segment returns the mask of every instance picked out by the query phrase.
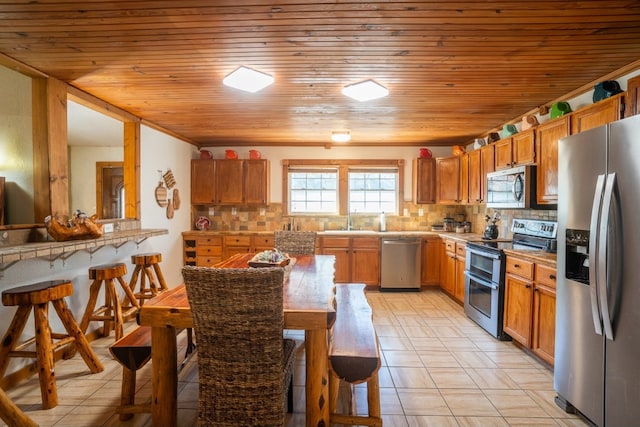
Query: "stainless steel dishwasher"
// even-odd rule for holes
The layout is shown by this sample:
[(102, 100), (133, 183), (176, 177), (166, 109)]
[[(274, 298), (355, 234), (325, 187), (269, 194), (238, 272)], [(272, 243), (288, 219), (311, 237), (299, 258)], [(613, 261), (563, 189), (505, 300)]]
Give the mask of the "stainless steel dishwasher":
[(421, 239), (413, 237), (390, 236), (382, 239), (381, 258), (381, 279), (380, 290), (389, 290), (399, 291), (404, 290), (419, 291), (421, 284), (421, 264), (420, 260), (421, 248)]

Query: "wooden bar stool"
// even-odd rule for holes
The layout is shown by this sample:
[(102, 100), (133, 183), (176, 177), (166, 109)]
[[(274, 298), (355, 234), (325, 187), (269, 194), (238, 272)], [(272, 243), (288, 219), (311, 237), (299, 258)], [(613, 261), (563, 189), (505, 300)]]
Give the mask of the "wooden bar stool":
[[(9, 362), (9, 357), (28, 357), (37, 359), (39, 378), (43, 409), (49, 409), (57, 406), (58, 400), (54, 369), (54, 353), (56, 349), (67, 344), (74, 343), (91, 372), (95, 373), (103, 371), (103, 366), (98, 358), (91, 348), (83, 332), (77, 324), (64, 299), (73, 293), (73, 282), (62, 280), (56, 280), (37, 283), (8, 290), (2, 292), (2, 303), (6, 306), (19, 306), (2, 341), (2, 346), (0, 350), (0, 379), (4, 374)], [(52, 333), (48, 319), (48, 305), (51, 302), (68, 334)], [(18, 340), (22, 334), (32, 308), (34, 315), (35, 336), (18, 345)], [(25, 350), (35, 342), (35, 351)]]
[[(89, 278), (93, 280), (90, 289), (90, 294), (88, 303), (80, 325), (81, 330), (86, 333), (88, 325), (91, 321), (103, 321), (103, 336), (109, 336), (111, 329), (115, 329), (115, 339), (118, 340), (123, 336), (124, 324), (124, 319), (136, 313), (140, 306), (136, 298), (123, 277), (127, 272), (125, 263), (116, 263), (96, 266), (89, 269)], [(103, 282), (105, 286), (104, 305), (96, 309), (96, 304)], [(118, 281), (125, 294), (124, 299), (121, 300), (115, 286), (114, 279)]]
[[(166, 282), (163, 275), (159, 264), (162, 260), (162, 255), (159, 253), (144, 253), (131, 256), (131, 261), (135, 266), (129, 286), (132, 291), (139, 302), (140, 306), (144, 305), (144, 301), (157, 295), (158, 293), (168, 289)], [(140, 282), (139, 291), (136, 293), (136, 287), (139, 276)]]

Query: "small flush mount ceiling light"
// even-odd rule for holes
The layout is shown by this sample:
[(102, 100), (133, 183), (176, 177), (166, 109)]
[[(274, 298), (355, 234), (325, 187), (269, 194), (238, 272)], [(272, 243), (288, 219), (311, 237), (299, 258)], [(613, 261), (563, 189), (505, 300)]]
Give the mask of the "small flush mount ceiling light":
[(240, 66), (235, 70), (223, 79), (223, 84), (227, 86), (249, 92), (254, 93), (270, 85), (274, 82), (273, 76), (244, 66)]
[(332, 131), (332, 133), (331, 137), (332, 141), (338, 143), (342, 143), (349, 142), (351, 138), (350, 131), (346, 130), (342, 130), (340, 131)]
[(343, 94), (349, 97), (362, 102), (376, 99), (387, 96), (389, 93), (388, 89), (373, 80), (368, 80), (350, 85), (344, 86), (342, 90)]

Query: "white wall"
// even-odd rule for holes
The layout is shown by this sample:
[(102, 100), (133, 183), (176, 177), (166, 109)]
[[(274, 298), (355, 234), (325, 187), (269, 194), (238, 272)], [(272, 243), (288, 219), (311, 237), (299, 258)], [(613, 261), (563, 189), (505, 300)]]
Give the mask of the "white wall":
[(124, 150), (122, 146), (118, 147), (100, 147), (78, 146), (71, 146), (69, 149), (69, 166), (70, 172), (69, 177), (70, 195), (69, 193), (70, 207), (70, 213), (78, 209), (90, 216), (96, 213), (96, 162), (114, 162), (118, 161), (122, 162), (124, 158)]
[[(182, 252), (182, 239), (181, 232), (191, 230), (190, 171), (190, 161), (196, 151), (194, 147), (189, 144), (148, 127), (142, 126), (141, 133), (141, 163), (140, 178), (141, 222), (142, 228), (150, 229), (155, 228), (168, 229), (170, 234), (151, 238), (148, 245), (154, 251), (161, 252), (163, 257), (162, 268), (164, 274), (170, 287), (182, 282), (181, 269), (183, 263)], [(164, 174), (169, 168), (172, 172), (176, 182), (174, 189), (178, 190), (181, 202), (180, 208), (174, 212), (174, 219), (168, 219), (166, 209), (159, 206), (155, 198), (155, 190), (161, 178), (160, 169)], [(173, 194), (170, 189), (169, 195)]]
[(43, 222), (44, 218), (34, 219), (33, 182), (33, 156), (31, 111), (32, 107), (31, 84), (31, 79), (7, 68), (0, 66), (0, 176), (6, 177), (6, 200), (5, 223), (10, 224), (23, 224), (39, 222)]

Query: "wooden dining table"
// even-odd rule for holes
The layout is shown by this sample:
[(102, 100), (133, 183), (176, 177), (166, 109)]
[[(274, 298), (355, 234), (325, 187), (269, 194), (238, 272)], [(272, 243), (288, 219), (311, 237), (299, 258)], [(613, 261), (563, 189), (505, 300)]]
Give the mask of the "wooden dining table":
[[(335, 319), (334, 299), (335, 295), (334, 270), (335, 259), (333, 255), (306, 255), (294, 257), (292, 267), (287, 268), (283, 288), (284, 328), (305, 330), (305, 348), (306, 380), (305, 385), (306, 407), (306, 427), (329, 426), (329, 399), (328, 332)], [(181, 284), (146, 301), (138, 313), (138, 324), (152, 327), (152, 394), (151, 407), (153, 427), (175, 427), (177, 423), (177, 381), (178, 371), (176, 329), (194, 327), (185, 287)], [(248, 263), (254, 254), (237, 254), (213, 267), (220, 268), (250, 268)]]

